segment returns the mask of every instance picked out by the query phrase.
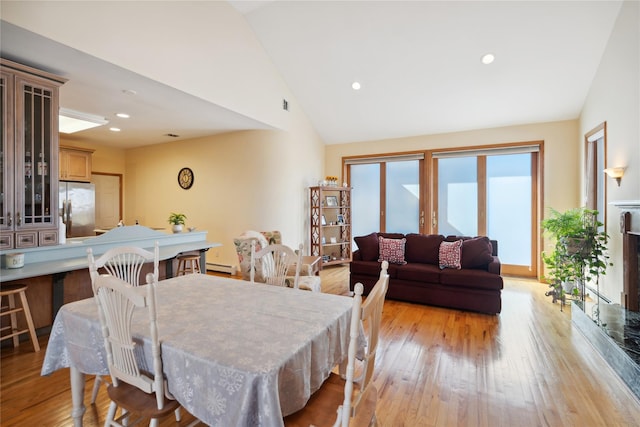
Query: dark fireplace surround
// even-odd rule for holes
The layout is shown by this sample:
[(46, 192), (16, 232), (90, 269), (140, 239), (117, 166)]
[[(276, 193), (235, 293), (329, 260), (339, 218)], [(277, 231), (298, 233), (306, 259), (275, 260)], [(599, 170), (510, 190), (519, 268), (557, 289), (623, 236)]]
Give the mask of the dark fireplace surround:
[(640, 297), (640, 282), (639, 263), (638, 259), (640, 242), (640, 201), (636, 202), (617, 202), (611, 203), (621, 209), (620, 220), (620, 230), (622, 234), (623, 252), (623, 291), (621, 297), (621, 304), (627, 310), (636, 312), (640, 311), (639, 303)]
[(622, 235), (623, 257), (623, 287), (620, 303), (609, 304), (605, 303), (593, 303), (574, 301), (572, 308), (572, 322), (579, 331), (583, 333), (590, 342), (636, 396), (640, 399), (640, 312), (639, 308), (640, 290), (639, 254), (640, 250), (640, 200), (614, 202), (610, 204), (619, 209), (620, 217), (620, 227), (619, 231)]

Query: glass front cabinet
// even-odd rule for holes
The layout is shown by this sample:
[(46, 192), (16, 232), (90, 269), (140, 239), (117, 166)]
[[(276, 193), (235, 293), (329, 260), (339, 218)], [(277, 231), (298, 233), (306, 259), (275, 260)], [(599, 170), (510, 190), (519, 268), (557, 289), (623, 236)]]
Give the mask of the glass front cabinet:
[(58, 244), (58, 132), (59, 88), (66, 80), (48, 73), (33, 69), (1, 58), (1, 80), (2, 150), (1, 155), (0, 180), (2, 191), (0, 198), (0, 249), (25, 248)]

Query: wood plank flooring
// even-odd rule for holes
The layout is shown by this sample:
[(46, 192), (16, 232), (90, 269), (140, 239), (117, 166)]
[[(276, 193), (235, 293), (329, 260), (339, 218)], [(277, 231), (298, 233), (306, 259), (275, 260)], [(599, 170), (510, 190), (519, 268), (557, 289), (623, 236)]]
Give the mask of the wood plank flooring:
[[(379, 353), (376, 365), (375, 381), (379, 394), (377, 414), (379, 426), (506, 426), (640, 426), (640, 403), (580, 333), (571, 327), (569, 307), (563, 312), (545, 296), (546, 286), (537, 282), (507, 278), (503, 295), (503, 311), (498, 317), (388, 300), (385, 304)], [(0, 423), (1, 427), (24, 426), (69, 426), (71, 405), (68, 369), (59, 371), (48, 377), (39, 376), (48, 337), (41, 337), (42, 352), (33, 354), (29, 342), (23, 342), (18, 349), (3, 348), (0, 363)], [(85, 426), (95, 427), (103, 424), (108, 401), (104, 387), (100, 392), (96, 406), (88, 405), (93, 378), (88, 375), (85, 403), (87, 407)], [(324, 292), (341, 293), (347, 291), (348, 267), (329, 267), (321, 272)], [(186, 413), (182, 422), (177, 424), (172, 416), (164, 420), (162, 426), (185, 425), (193, 419)]]

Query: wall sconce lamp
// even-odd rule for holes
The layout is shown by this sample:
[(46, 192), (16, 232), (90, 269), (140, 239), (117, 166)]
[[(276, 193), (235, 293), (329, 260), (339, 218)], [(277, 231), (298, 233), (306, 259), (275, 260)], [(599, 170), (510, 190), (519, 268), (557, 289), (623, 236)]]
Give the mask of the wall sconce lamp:
[(615, 167), (611, 168), (607, 168), (603, 170), (610, 178), (615, 179), (618, 185), (619, 186), (620, 186), (621, 180), (624, 174), (624, 172), (626, 168), (624, 167)]

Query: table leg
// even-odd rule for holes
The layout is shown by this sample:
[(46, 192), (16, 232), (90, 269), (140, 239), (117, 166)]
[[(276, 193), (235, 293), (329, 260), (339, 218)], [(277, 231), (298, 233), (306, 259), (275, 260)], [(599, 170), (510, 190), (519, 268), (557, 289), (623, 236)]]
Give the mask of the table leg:
[(83, 423), (83, 416), (85, 412), (84, 399), (85, 379), (83, 373), (73, 366), (70, 369), (70, 378), (73, 408), (72, 409), (71, 415), (73, 419), (75, 427), (82, 427)]

